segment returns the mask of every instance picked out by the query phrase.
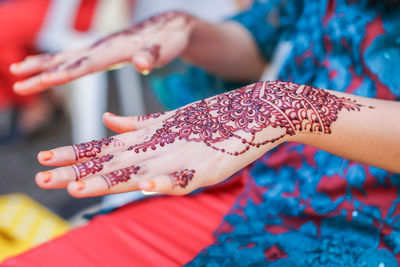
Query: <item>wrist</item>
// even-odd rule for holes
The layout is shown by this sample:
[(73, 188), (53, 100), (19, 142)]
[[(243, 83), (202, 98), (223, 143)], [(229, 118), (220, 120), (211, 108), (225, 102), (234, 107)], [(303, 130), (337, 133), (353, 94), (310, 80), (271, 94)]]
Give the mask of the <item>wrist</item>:
[(213, 24), (199, 19), (195, 19), (192, 27), (188, 44), (182, 55), (183, 59), (202, 68), (211, 74), (230, 81), (241, 82), (257, 81), (261, 76), (265, 68), (265, 63), (259, 53), (258, 48), (249, 32), (241, 25), (233, 21), (229, 21), (217, 24)]
[(265, 103), (270, 111), (275, 117), (276, 122), (271, 124), (272, 127), (284, 130), (282, 141), (291, 141), (305, 143), (308, 139), (313, 138), (317, 135), (327, 135), (332, 133), (332, 126), (337, 120), (341, 111), (345, 110), (350, 111), (359, 110), (363, 106), (348, 98), (336, 96), (327, 90), (320, 89), (312, 86), (300, 85), (288, 82), (281, 82), (268, 82), (264, 83), (264, 89), (261, 89), (259, 99)]
[(337, 96), (326, 90), (313, 87), (286, 82), (274, 81), (276, 82), (261, 82), (251, 85), (252, 90), (247, 92), (242, 98), (241, 103), (248, 105), (246, 99), (251, 99), (251, 108), (243, 118), (243, 121), (249, 121), (250, 131), (256, 132), (262, 127), (260, 135), (252, 144), (258, 147), (267, 144), (275, 144), (288, 141), (302, 142), (317, 135), (326, 135), (332, 133), (332, 126), (338, 118), (339, 114), (342, 110), (360, 110), (361, 105), (347, 98)]
[(194, 16), (188, 15), (190, 18), (190, 26), (188, 32), (188, 42), (187, 46), (182, 55), (182, 58), (187, 61), (193, 62), (204, 54), (204, 44), (211, 41), (209, 35), (212, 30), (213, 25)]

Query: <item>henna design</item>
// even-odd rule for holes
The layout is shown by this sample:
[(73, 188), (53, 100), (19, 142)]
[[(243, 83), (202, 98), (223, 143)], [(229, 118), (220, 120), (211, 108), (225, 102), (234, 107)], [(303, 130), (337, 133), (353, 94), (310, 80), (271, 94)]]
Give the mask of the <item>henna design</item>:
[(125, 146), (125, 143), (121, 140), (117, 139), (113, 139), (112, 142), (114, 147), (121, 147)]
[(153, 61), (156, 62), (157, 62), (160, 57), (160, 54), (161, 46), (157, 44), (156, 44), (144, 49), (146, 51), (150, 53), (153, 58)]
[(109, 188), (118, 184), (119, 183), (130, 181), (132, 173), (133, 174), (137, 175), (141, 167), (133, 165), (129, 167), (128, 167), (118, 170), (112, 172), (101, 176), (106, 182)]
[[(175, 30), (184, 30), (193, 18), (189, 15), (183, 12), (174, 11), (170, 11), (148, 18), (140, 23), (119, 32), (107, 36), (92, 44), (87, 51), (89, 51), (114, 39), (123, 36), (133, 36), (137, 34), (143, 33), (147, 36), (156, 36), (157, 31), (166, 30), (172, 31)], [(161, 49), (160, 40), (153, 38), (139, 38), (141, 45), (140, 49), (149, 52), (153, 58), (154, 62), (157, 63), (160, 56), (160, 51)], [(83, 62), (88, 61), (90, 57), (84, 56), (71, 63), (65, 61), (47, 70), (46, 73), (50, 74), (58, 71), (62, 69), (69, 71), (75, 70), (81, 66)], [(42, 56), (43, 59), (52, 59), (56, 54), (47, 54)], [(174, 21), (180, 20), (183, 22), (177, 25)]]
[(83, 143), (72, 146), (74, 150), (75, 154), (76, 160), (83, 158), (91, 157), (95, 157), (97, 154), (102, 152), (102, 148), (103, 146), (107, 146), (115, 139), (113, 138), (104, 138), (100, 140), (94, 140), (90, 142)]
[(103, 168), (103, 164), (112, 160), (114, 156), (112, 155), (105, 155), (107, 156), (99, 157), (101, 158), (96, 157), (86, 162), (80, 163), (73, 165), (72, 166), (75, 173), (76, 178), (76, 182), (77, 181), (82, 178), (87, 176), (90, 174), (94, 174), (101, 171)]
[(183, 12), (175, 11), (169, 11), (149, 18), (125, 30), (112, 34), (101, 39), (92, 45), (91, 48), (94, 48), (107, 42), (110, 40), (120, 36), (137, 34), (141, 32), (145, 29), (149, 29), (151, 26), (151, 31), (153, 32), (158, 30), (174, 20), (179, 18), (183, 18), (185, 20), (184, 24), (187, 25), (192, 18), (191, 16)]
[(173, 178), (172, 179), (173, 186), (180, 186), (181, 188), (185, 188), (192, 179), (194, 175), (195, 171), (196, 170), (191, 169), (191, 170), (186, 169), (176, 172), (172, 173)]
[(47, 63), (55, 58), (56, 54), (51, 54), (47, 53), (49, 54), (42, 54), (34, 56), (28, 56), (27, 59), (31, 58), (35, 58), (41, 63)]
[(155, 113), (151, 114), (138, 116), (137, 120), (138, 122), (140, 121), (144, 121), (152, 118), (156, 118), (160, 117), (160, 116), (165, 114), (165, 112), (158, 112), (160, 113)]
[[(350, 111), (359, 110), (364, 106), (350, 99), (335, 96), (324, 90), (309, 86), (295, 84), (288, 82), (272, 81), (274, 82), (260, 82), (228, 92), (221, 94), (211, 98), (190, 104), (177, 110), (175, 114), (165, 120), (162, 128), (157, 129), (149, 141), (127, 148), (137, 153), (145, 152), (149, 149), (154, 150), (158, 147), (173, 143), (177, 140), (182, 140), (198, 142), (202, 142), (213, 149), (227, 154), (236, 156), (244, 153), (252, 147), (259, 147), (266, 144), (275, 142), (288, 135), (292, 136), (298, 132), (315, 132), (331, 134), (331, 124), (338, 119), (338, 113), (343, 109)], [(284, 129), (283, 135), (256, 142), (256, 134), (268, 127)], [(240, 140), (243, 144), (243, 149), (236, 151), (228, 151), (224, 148), (217, 147), (221, 142), (234, 138)]]
[(80, 67), (81, 64), (86, 61), (89, 60), (89, 57), (85, 56), (86, 57), (83, 57), (79, 59), (65, 68), (66, 70), (71, 71), (79, 67)]

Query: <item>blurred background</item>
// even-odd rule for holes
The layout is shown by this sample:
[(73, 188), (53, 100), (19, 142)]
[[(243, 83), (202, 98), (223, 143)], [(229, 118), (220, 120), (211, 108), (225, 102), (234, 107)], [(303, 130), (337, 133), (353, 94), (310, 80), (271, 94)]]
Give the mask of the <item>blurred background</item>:
[[(44, 190), (37, 187), (34, 181), (34, 174), (47, 169), (37, 163), (36, 156), (39, 151), (99, 139), (113, 134), (105, 129), (100, 116), (106, 111), (124, 115), (138, 115), (161, 111), (165, 109), (154, 95), (151, 86), (152, 77), (166, 75), (183, 67), (179, 59), (147, 76), (141, 76), (129, 65), (103, 73), (93, 74), (58, 88), (51, 88), (48, 92), (26, 97), (19, 96), (13, 93), (12, 86), (17, 79), (9, 74), (8, 68), (11, 63), (23, 60), (26, 56), (39, 53), (54, 53), (88, 45), (105, 35), (117, 31), (155, 14), (168, 10), (183, 10), (209, 21), (216, 22), (224, 20), (251, 5), (251, 0), (115, 0), (0, 0), (0, 60), (0, 261), (6, 257), (16, 254), (86, 222), (79, 214), (91, 207), (91, 211), (96, 211), (105, 201), (99, 198), (75, 199), (69, 196), (65, 190)], [(109, 201), (118, 201), (119, 196), (114, 196)]]

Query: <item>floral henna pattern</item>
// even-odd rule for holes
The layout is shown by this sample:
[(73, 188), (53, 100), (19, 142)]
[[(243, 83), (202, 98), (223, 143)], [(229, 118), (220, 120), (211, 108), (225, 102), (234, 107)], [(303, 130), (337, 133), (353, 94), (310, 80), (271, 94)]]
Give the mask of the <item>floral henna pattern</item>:
[(72, 166), (74, 170), (76, 178), (76, 182), (77, 181), (82, 178), (87, 176), (90, 174), (94, 174), (101, 171), (103, 168), (103, 164), (112, 160), (113, 159), (113, 155), (105, 155), (107, 156), (99, 157), (101, 158), (96, 157), (86, 162), (76, 164)]
[(182, 188), (186, 188), (186, 187), (193, 178), (195, 173), (195, 170), (191, 169), (192, 170), (185, 169), (180, 171), (172, 173), (172, 182), (174, 187), (178, 186)]
[(97, 154), (102, 152), (103, 145), (104, 146), (109, 146), (114, 139), (115, 138), (104, 138), (100, 140), (94, 140), (90, 142), (78, 144), (73, 146), (74, 152), (75, 152), (76, 160), (84, 158), (93, 157), (95, 157)]
[[(157, 36), (158, 31), (166, 30), (170, 31), (183, 30), (188, 26), (193, 19), (193, 17), (183, 12), (174, 11), (170, 11), (149, 18), (140, 23), (119, 32), (107, 36), (101, 39), (89, 47), (87, 52), (107, 43), (112, 40), (124, 36), (128, 37), (142, 34), (148, 36)], [(49, 69), (46, 73), (53, 73), (63, 69), (70, 71), (77, 69), (83, 65), (87, 64), (90, 59), (88, 56), (83, 56), (72, 62), (63, 62)], [(162, 41), (155, 38), (151, 38), (147, 41), (143, 41), (141, 49), (150, 53), (156, 65), (160, 56)], [(47, 54), (42, 56), (44, 62), (51, 60), (56, 56), (52, 54)], [(138, 38), (142, 40), (150, 38), (139, 38)], [(178, 23), (180, 19), (182, 23)], [(131, 40), (125, 40), (129, 42)]]
[(140, 171), (140, 167), (138, 166), (132, 165), (132, 166), (118, 170), (112, 172), (101, 176), (106, 182), (109, 188), (110, 188), (120, 183), (129, 181), (131, 178), (131, 174), (136, 175)]
[[(204, 100), (190, 104), (177, 110), (175, 114), (165, 120), (162, 128), (157, 129), (149, 141), (127, 148), (137, 153), (145, 152), (149, 149), (153, 150), (182, 139), (187, 141), (202, 142), (213, 149), (227, 154), (236, 156), (244, 153), (252, 147), (259, 147), (266, 144), (275, 142), (287, 135), (291, 136), (299, 132), (317, 132), (327, 134), (331, 134), (331, 124), (338, 119), (339, 112), (343, 109), (350, 111), (359, 111), (363, 106), (350, 99), (338, 97), (326, 91), (314, 87), (285, 82), (275, 81), (273, 82), (260, 82), (244, 87)], [(282, 135), (266, 140), (256, 141), (256, 134), (268, 127), (284, 129)], [(228, 151), (220, 145), (224, 141), (235, 138), (243, 144), (243, 149), (236, 151)]]
[[(92, 45), (92, 49), (107, 42), (110, 40), (120, 36), (132, 35), (137, 34), (145, 30), (150, 34), (159, 30), (175, 20), (180, 19), (184, 19), (184, 25), (189, 24), (193, 17), (183, 12), (175, 11), (169, 11), (149, 18), (140, 23), (133, 26), (127, 29), (110, 35), (98, 41)], [(159, 50), (159, 45), (155, 44), (151, 49)]]

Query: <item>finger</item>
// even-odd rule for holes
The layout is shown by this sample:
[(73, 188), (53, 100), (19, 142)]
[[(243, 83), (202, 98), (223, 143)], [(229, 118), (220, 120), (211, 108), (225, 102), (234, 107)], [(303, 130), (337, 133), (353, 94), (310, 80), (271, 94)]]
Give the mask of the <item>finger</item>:
[(143, 190), (149, 192), (165, 193), (166, 194), (180, 195), (189, 193), (193, 190), (199, 186), (198, 181), (200, 179), (195, 180), (194, 178), (199, 174), (193, 169), (184, 169), (170, 173), (158, 176), (152, 179), (140, 181), (138, 186), (140, 190)]
[(136, 52), (134, 56), (130, 59), (132, 63), (138, 71), (139, 72), (145, 75), (149, 74), (157, 65), (159, 61), (160, 55), (160, 45), (153, 45), (151, 46), (145, 47), (140, 50), (141, 51)]
[(15, 63), (10, 66), (10, 72), (16, 75), (31, 75), (54, 67), (59, 64), (68, 58), (66, 57), (72, 53), (65, 53), (53, 54), (43, 54), (31, 56), (26, 57), (23, 61)]
[[(168, 152), (165, 156), (161, 156), (154, 151), (153, 150), (154, 155), (143, 159), (138, 153), (131, 154), (128, 160), (129, 164), (127, 165), (125, 160), (123, 164), (117, 164), (113, 166), (114, 170), (110, 172), (106, 172), (105, 170), (99, 175), (84, 178), (83, 180), (68, 183), (68, 190), (70, 194), (76, 197), (82, 197), (126, 192), (135, 190), (139, 190), (139, 181), (145, 180), (149, 180), (167, 173), (175, 174), (175, 170), (181, 168), (182, 163), (176, 160), (177, 156), (181, 154), (178, 149), (174, 149), (175, 152)], [(159, 188), (162, 190), (163, 186)]]
[(108, 112), (103, 114), (103, 121), (109, 129), (118, 133), (123, 133), (137, 130), (149, 127), (161, 121), (168, 116), (167, 112), (153, 113), (153, 114), (138, 116), (118, 116), (112, 113)]
[(61, 85), (78, 78), (93, 71), (92, 64), (91, 64), (88, 56), (83, 56), (71, 62), (67, 62), (61, 66), (54, 70), (34, 76), (26, 80), (14, 84), (14, 90), (15, 92), (23, 95), (36, 93), (42, 91), (50, 86)]
[(120, 61), (116, 59), (95, 64), (92, 57), (82, 51), (80, 57), (73, 57), (69, 60), (64, 60), (63, 63), (58, 65), (54, 68), (50, 68), (45, 72), (32, 77), (26, 80), (14, 84), (14, 91), (19, 94), (23, 95), (36, 93), (41, 91), (52, 86), (64, 84), (71, 81), (90, 73), (101, 70), (107, 67), (109, 65)]
[(40, 151), (37, 157), (40, 163), (46, 166), (62, 166), (69, 165), (88, 160), (94, 157), (98, 157), (119, 152), (125, 150), (129, 147), (128, 143), (141, 143), (147, 137), (143, 133), (137, 132), (133, 132), (92, 141), (71, 146), (65, 146), (46, 151)]
[(23, 61), (15, 63), (10, 66), (10, 72), (16, 75), (22, 76), (31, 75), (41, 72), (54, 72), (62, 62), (68, 61), (69, 59), (74, 57), (84, 52), (86, 48), (77, 49), (54, 54), (42, 54), (30, 56), (26, 57)]
[(45, 73), (31, 77), (31, 78), (15, 83), (13, 87), (15, 93), (22, 95), (34, 94), (42, 91), (52, 86), (59, 85), (64, 83), (70, 80), (68, 77), (68, 73), (64, 71), (58, 71), (53, 73)]
[(119, 116), (109, 112), (107, 112), (103, 114), (103, 121), (106, 126), (106, 127), (115, 132), (119, 133), (123, 133), (133, 131), (136, 129), (133, 127), (134, 119), (135, 121), (135, 116)]
[(115, 155), (106, 155), (102, 157), (96, 157), (84, 162), (78, 163), (70, 166), (57, 168), (52, 170), (43, 172), (39, 172), (35, 177), (36, 182), (39, 187), (46, 188), (65, 188), (69, 182), (73, 181), (77, 181), (86, 177), (92, 176), (96, 174), (102, 174), (106, 169), (109, 172), (113, 170), (112, 160), (115, 159)]
[(172, 193), (173, 189), (173, 185), (171, 181), (171, 179), (169, 175), (162, 175), (152, 179), (140, 181), (138, 185), (139, 190), (150, 193), (165, 193), (167, 194)]
[(142, 176), (141, 167), (135, 165), (131, 165), (131, 166), (111, 172), (107, 174), (100, 176), (92, 177), (81, 181), (73, 182), (69, 183), (67, 189), (70, 194), (75, 197), (83, 197), (98, 196), (108, 194), (125, 192), (138, 190), (138, 176)]
[[(94, 176), (98, 176), (123, 168), (128, 164), (134, 162), (136, 165), (153, 158), (159, 154), (155, 151), (150, 151), (147, 153), (139, 154), (128, 150), (112, 155), (107, 155), (99, 157), (95, 157), (89, 160), (68, 166), (64, 167), (60, 167), (52, 170), (38, 173), (35, 178), (38, 185), (43, 188), (61, 188), (66, 187), (69, 182), (87, 179)], [(158, 166), (153, 166), (153, 169), (157, 169)], [(152, 164), (146, 164), (150, 166)]]

